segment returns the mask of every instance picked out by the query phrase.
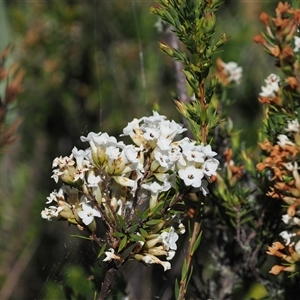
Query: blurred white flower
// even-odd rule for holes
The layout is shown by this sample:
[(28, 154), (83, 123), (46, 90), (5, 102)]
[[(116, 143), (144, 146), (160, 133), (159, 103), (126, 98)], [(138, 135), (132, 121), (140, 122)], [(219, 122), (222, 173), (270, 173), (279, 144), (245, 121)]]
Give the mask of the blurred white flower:
[(289, 120), (288, 123), (288, 127), (286, 129), (287, 132), (298, 132), (299, 130), (299, 124), (298, 119), (294, 119), (296, 120)]
[(295, 48), (292, 50), (295, 52), (299, 52), (300, 48), (300, 37), (296, 36), (294, 36), (294, 40)]
[(288, 245), (291, 243), (291, 238), (297, 235), (295, 234), (297, 233), (290, 233), (286, 231), (284, 231), (279, 234), (285, 241), (285, 245), (289, 246)]
[(236, 82), (236, 84), (240, 84), (242, 76), (242, 67), (238, 66), (239, 65), (235, 62), (231, 62), (225, 63), (226, 62), (221, 62), (224, 69), (223, 68), (223, 73), (227, 73), (226, 74), (228, 77), (228, 81), (231, 82)]

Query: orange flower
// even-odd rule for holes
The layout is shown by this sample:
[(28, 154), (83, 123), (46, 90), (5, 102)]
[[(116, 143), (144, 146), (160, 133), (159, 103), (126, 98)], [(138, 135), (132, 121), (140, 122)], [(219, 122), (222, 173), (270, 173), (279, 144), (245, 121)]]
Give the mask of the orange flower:
[(281, 272), (285, 270), (285, 267), (283, 266), (278, 265), (274, 265), (270, 271), (268, 272), (275, 275), (277, 275)]
[(269, 26), (269, 15), (267, 13), (263, 12), (262, 12), (260, 16), (260, 20), (267, 26)]
[(259, 43), (264, 45), (267, 44), (266, 40), (264, 39), (262, 35), (258, 34), (260, 35), (255, 35), (253, 38), (253, 40), (255, 43)]
[(286, 3), (285, 1), (285, 3), (279, 2), (276, 9), (275, 9), (277, 16), (277, 17), (281, 17), (283, 14), (289, 10), (290, 6), (287, 1)]
[(287, 82), (292, 89), (297, 89), (295, 88), (299, 87), (299, 83), (297, 79), (295, 77), (291, 76), (289, 77), (287, 77), (285, 81)]

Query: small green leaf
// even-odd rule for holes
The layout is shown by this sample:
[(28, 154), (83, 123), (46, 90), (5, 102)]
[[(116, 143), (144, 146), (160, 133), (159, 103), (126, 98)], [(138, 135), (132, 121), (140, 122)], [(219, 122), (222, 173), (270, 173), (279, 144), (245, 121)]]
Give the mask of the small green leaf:
[(150, 209), (149, 208), (147, 209), (143, 212), (141, 220), (145, 220), (148, 216), (150, 212)]
[(190, 280), (193, 272), (193, 265), (192, 265), (189, 272), (188, 278), (186, 282), (186, 286), (188, 286)]
[(145, 224), (149, 226), (154, 225), (156, 225), (162, 222), (162, 220), (160, 219), (152, 219), (154, 220), (147, 221)]
[(202, 235), (202, 231), (201, 231), (196, 240), (192, 248), (191, 254), (193, 255), (194, 253), (198, 247), (201, 241)]
[(138, 224), (135, 224), (131, 226), (128, 230), (129, 233), (132, 233), (136, 231), (139, 226)]
[(125, 234), (120, 232), (114, 232), (112, 235), (116, 237), (121, 238), (125, 236)]
[(127, 243), (127, 236), (124, 236), (120, 243), (118, 250), (119, 253), (126, 245)]
[(135, 208), (135, 212), (136, 216), (140, 219), (143, 219), (143, 214), (140, 210), (136, 209)]
[(126, 225), (125, 220), (121, 217), (123, 216), (117, 215), (118, 221), (121, 226), (121, 227), (125, 232), (126, 228)]
[(98, 260), (103, 254), (105, 250), (107, 245), (105, 243), (101, 248), (97, 257)]
[(187, 262), (185, 258), (183, 264), (182, 268), (181, 277), (181, 281), (184, 281), (187, 275)]
[(160, 201), (152, 210), (152, 214), (154, 215), (161, 210), (162, 206), (163, 207), (165, 203), (164, 201)]
[(136, 234), (132, 234), (130, 237), (130, 241), (136, 241), (145, 242), (145, 239), (141, 236)]
[(92, 240), (92, 238), (84, 236), (78, 235), (71, 235), (71, 237), (74, 237), (83, 239), (88, 240)]
[(141, 234), (143, 237), (147, 237), (148, 236), (148, 232), (142, 228), (139, 228), (139, 230)]
[(175, 284), (175, 292), (174, 290), (175, 295), (175, 299), (178, 299), (179, 293), (179, 289), (180, 289), (178, 280), (176, 277)]

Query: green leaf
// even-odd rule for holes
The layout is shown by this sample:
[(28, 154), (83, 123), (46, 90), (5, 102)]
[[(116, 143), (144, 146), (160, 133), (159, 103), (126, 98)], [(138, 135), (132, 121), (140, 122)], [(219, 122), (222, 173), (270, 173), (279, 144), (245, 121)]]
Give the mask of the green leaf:
[(198, 247), (201, 241), (202, 235), (202, 231), (201, 231), (196, 240), (192, 248), (191, 254), (193, 255), (194, 253)]
[(71, 235), (71, 237), (82, 238), (80, 239), (91, 240), (89, 241), (94, 240), (92, 238), (84, 236), (78, 235)]
[(295, 10), (296, 9), (300, 8), (300, 5), (299, 0), (292, 0), (292, 6)]
[(147, 237), (148, 236), (148, 232), (142, 228), (139, 228), (139, 230), (141, 234), (143, 237)]
[(125, 236), (125, 234), (120, 232), (115, 232), (111, 234), (116, 237), (121, 238)]
[(189, 272), (188, 278), (186, 282), (186, 286), (188, 286), (190, 280), (193, 272), (193, 265), (192, 265)]
[(162, 220), (160, 219), (152, 219), (154, 220), (147, 221), (145, 224), (149, 226), (154, 225), (156, 225), (162, 222)]
[(176, 277), (175, 284), (175, 292), (174, 290), (175, 295), (175, 299), (178, 299), (179, 293), (179, 289), (180, 289), (178, 280)]
[(97, 257), (98, 260), (103, 254), (105, 250), (107, 245), (105, 243), (101, 248)]
[(127, 236), (124, 236), (120, 243), (118, 250), (119, 253), (126, 245), (127, 243)]
[(128, 230), (129, 233), (132, 233), (136, 231), (139, 226), (138, 224), (135, 224), (131, 226)]
[(145, 242), (145, 239), (141, 236), (136, 234), (132, 234), (130, 237), (130, 241), (136, 241)]
[(183, 264), (182, 268), (181, 277), (181, 281), (184, 281), (185, 277), (186, 279), (187, 273), (187, 262), (185, 258)]
[(143, 212), (141, 220), (143, 220), (147, 219), (148, 216), (150, 212), (150, 209), (149, 208), (147, 209)]
[(125, 221), (122, 216), (118, 215), (117, 214), (118, 221), (121, 227), (125, 232), (126, 229), (126, 225)]
[(162, 206), (163, 207), (165, 203), (165, 201), (159, 201), (159, 203), (154, 207), (152, 211), (153, 215), (154, 215), (161, 210)]
[(139, 209), (135, 209), (135, 213), (138, 218), (142, 220), (143, 218), (143, 214)]

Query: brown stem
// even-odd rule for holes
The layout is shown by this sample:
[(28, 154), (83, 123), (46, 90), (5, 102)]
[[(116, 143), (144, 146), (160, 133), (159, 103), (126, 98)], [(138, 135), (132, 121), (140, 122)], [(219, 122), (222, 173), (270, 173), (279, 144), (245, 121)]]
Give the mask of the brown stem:
[(200, 223), (199, 216), (196, 216), (192, 235), (190, 239), (189, 244), (188, 251), (185, 259), (186, 261), (186, 272), (185, 277), (181, 279), (179, 293), (177, 300), (184, 300), (188, 284), (188, 280), (191, 267), (192, 260), (194, 252), (193, 250), (196, 241), (201, 231), (201, 227)]
[[(206, 110), (206, 101), (205, 97), (204, 82), (200, 76), (199, 81), (199, 96), (201, 107), (204, 110)], [(206, 122), (203, 122), (202, 120), (201, 131), (201, 142), (205, 144), (206, 143), (207, 135), (207, 127)]]
[(98, 300), (103, 300), (107, 299), (112, 287), (113, 282), (114, 284), (114, 279), (116, 275), (117, 271), (118, 270), (114, 267), (112, 267), (106, 272), (105, 276), (104, 281), (103, 281), (100, 293), (97, 299)]

